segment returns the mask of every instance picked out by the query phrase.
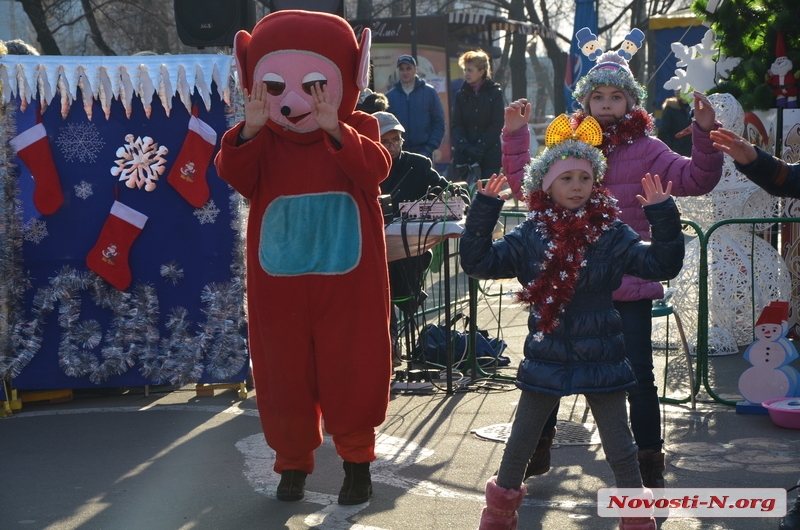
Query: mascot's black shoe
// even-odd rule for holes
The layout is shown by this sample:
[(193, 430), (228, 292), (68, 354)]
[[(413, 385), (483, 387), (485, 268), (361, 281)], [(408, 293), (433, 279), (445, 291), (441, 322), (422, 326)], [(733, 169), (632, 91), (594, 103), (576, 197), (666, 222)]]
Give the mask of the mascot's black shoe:
[(307, 473), (297, 470), (287, 470), (282, 472), (280, 482), (277, 488), (276, 496), (278, 500), (285, 501), (297, 501), (304, 498), (304, 486)]
[(344, 482), (339, 494), (338, 500), (338, 504), (343, 505), (355, 505), (364, 503), (368, 501), (372, 494), (372, 488), (369, 462), (359, 464), (345, 461), (343, 465), (345, 476)]

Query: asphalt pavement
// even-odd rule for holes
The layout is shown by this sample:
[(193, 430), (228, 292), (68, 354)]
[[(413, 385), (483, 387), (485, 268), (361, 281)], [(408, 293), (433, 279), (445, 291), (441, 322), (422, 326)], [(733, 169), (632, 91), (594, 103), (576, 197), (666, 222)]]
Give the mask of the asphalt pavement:
[[(307, 479), (305, 500), (288, 504), (274, 498), (279, 476), (272, 471), (274, 455), (264, 442), (255, 404), (255, 390), (242, 400), (235, 390), (216, 390), (213, 396), (199, 396), (193, 387), (164, 387), (76, 390), (68, 403), (28, 402), (10, 418), (0, 419), (0, 529), (97, 530), (310, 529), (407, 530), (475, 529), (479, 520), (485, 481), (497, 470), (503, 449), (503, 436), (513, 417), (519, 392), (507, 380), (489, 379), (468, 380), (460, 377), (452, 381), (454, 393), (447, 393), (445, 380), (427, 389), (394, 389), (386, 421), (379, 427), (378, 458), (371, 467), (375, 493), (369, 503), (344, 508), (335, 502), (343, 476), (341, 463), (328, 436), (316, 454), (316, 471)], [(780, 428), (764, 415), (737, 414), (732, 406), (718, 404), (703, 390), (694, 411), (689, 403), (663, 406), (663, 428), (667, 454), (666, 482), (670, 488), (789, 488), (800, 478), (800, 431)], [(561, 431), (553, 451), (553, 467), (547, 474), (528, 480), (529, 492), (519, 512), (519, 529), (617, 529), (618, 519), (597, 516), (597, 489), (613, 486), (613, 478), (594, 431), (591, 416), (581, 395), (563, 399), (560, 411)], [(659, 521), (663, 530), (714, 529), (775, 530), (778, 516), (758, 517), (669, 518)], [(709, 380), (715, 394), (735, 399), (739, 374), (750, 365), (737, 354), (710, 359)], [(513, 364), (500, 372), (513, 376), (525, 333), (523, 312), (505, 308), (502, 332)], [(688, 393), (686, 358), (673, 349), (666, 383), (668, 396), (683, 397)], [(492, 331), (488, 316), (497, 308), (480, 307), (482, 325)], [(661, 379), (665, 351), (657, 354)]]

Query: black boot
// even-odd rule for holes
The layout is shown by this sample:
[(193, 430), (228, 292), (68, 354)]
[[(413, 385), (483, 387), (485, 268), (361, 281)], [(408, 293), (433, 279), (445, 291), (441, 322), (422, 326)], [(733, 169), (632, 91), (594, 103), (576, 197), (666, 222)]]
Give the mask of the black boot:
[(665, 454), (661, 451), (657, 451), (650, 449), (638, 451), (637, 456), (644, 487), (647, 488), (665, 488), (665, 480), (663, 476), (665, 469)]
[(297, 501), (304, 498), (304, 486), (307, 473), (297, 470), (287, 470), (282, 472), (280, 482), (277, 488), (276, 496), (278, 500), (285, 501)]
[(535, 450), (529, 462), (525, 472), (524, 479), (530, 478), (531, 476), (543, 474), (550, 470), (551, 456), (551, 449), (557, 430), (554, 426), (549, 433), (540, 437)]
[(787, 513), (779, 525), (779, 530), (800, 530), (800, 496), (798, 496), (792, 506), (788, 509)]
[(344, 482), (339, 494), (338, 501), (339, 505), (355, 505), (364, 503), (368, 501), (372, 494), (371, 476), (369, 468), (370, 462), (360, 463), (354, 463), (345, 461), (343, 464), (345, 475)]

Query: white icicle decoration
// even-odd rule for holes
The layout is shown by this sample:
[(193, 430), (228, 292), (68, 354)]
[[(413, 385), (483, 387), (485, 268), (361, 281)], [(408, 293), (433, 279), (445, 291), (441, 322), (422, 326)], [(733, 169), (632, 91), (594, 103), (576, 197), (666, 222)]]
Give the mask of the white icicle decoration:
[(196, 89), (207, 109), (210, 109), (212, 82), (216, 84), (220, 97), (226, 104), (230, 104), (229, 80), (232, 66), (232, 55), (193, 55), (137, 56), (126, 57), (40, 56), (7, 55), (0, 58), (0, 80), (2, 87), (0, 103), (6, 104), (18, 96), (22, 113), (34, 98), (38, 99), (44, 112), (54, 96), (59, 95), (60, 114), (66, 116), (77, 97), (77, 89), (81, 88), (83, 99), (81, 103), (91, 120), (93, 100), (98, 98), (105, 115), (109, 119), (113, 99), (119, 99), (130, 118), (133, 97), (139, 97), (146, 114), (150, 116), (153, 98), (158, 97), (168, 116), (171, 110), (173, 97), (177, 95), (186, 108), (191, 111), (193, 94)]

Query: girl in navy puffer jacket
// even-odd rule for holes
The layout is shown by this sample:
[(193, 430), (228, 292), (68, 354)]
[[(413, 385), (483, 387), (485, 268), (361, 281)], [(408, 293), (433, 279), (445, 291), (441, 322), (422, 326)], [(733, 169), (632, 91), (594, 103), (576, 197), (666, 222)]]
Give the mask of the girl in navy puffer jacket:
[[(641, 178), (645, 196), (637, 195), (652, 228), (652, 242), (644, 243), (636, 232), (619, 220), (615, 199), (597, 183), (605, 172), (605, 158), (595, 146), (603, 140), (599, 123), (590, 117), (574, 132), (566, 115), (561, 115), (547, 128), (547, 149), (528, 166), (525, 182), (525, 197), (531, 213), (529, 219), (499, 241), (492, 242), (491, 235), (504, 201), (496, 198), (507, 178), (494, 175), (485, 187), (481, 186), (468, 215), (460, 246), (462, 267), (469, 276), (481, 279), (517, 278), (523, 286), (516, 298), (531, 307), (524, 350), (525, 358), (518, 369), (517, 386), (523, 391), (497, 477), (492, 477), (486, 485), (487, 507), (482, 511), (481, 530), (516, 529), (516, 511), (525, 495), (524, 474), (534, 448), (529, 441), (536, 438), (562, 395), (584, 394), (594, 417), (618, 488), (642, 488), (636, 449), (627, 422), (625, 390), (636, 386), (633, 370), (625, 355), (620, 314), (613, 308), (612, 295), (626, 274), (657, 281), (672, 279), (680, 271), (685, 251), (677, 207), (670, 196), (671, 182), (663, 190), (658, 176)], [(624, 519), (620, 528), (656, 529), (653, 518)]]
[[(646, 90), (632, 75), (625, 60), (615, 52), (606, 52), (597, 58), (597, 64), (577, 83), (573, 96), (582, 107), (571, 118), (575, 127), (590, 115), (599, 121), (603, 130), (602, 150), (608, 161), (608, 169), (602, 183), (618, 201), (621, 219), (639, 233), (643, 240), (649, 240), (647, 220), (636, 198), (639, 192), (641, 175), (650, 172), (672, 182), (674, 196), (698, 196), (712, 191), (722, 176), (723, 155), (713, 148), (709, 133), (718, 128), (713, 107), (705, 95), (695, 91), (694, 121), (691, 128), (692, 155), (689, 159), (672, 151), (663, 142), (652, 136), (653, 119), (642, 106), (646, 98)], [(647, 487), (664, 487), (665, 463), (658, 392), (655, 382), (651, 337), (652, 323), (652, 300), (665, 297), (663, 287), (660, 283), (627, 275), (613, 295), (615, 308), (621, 313), (627, 355), (636, 375), (637, 385), (628, 392), (631, 427), (639, 450), (638, 454), (643, 481)], [(520, 188), (524, 166), (530, 161), (528, 129), (529, 103), (521, 100), (510, 104), (505, 113), (505, 126), (502, 137), (503, 165), (511, 189), (521, 198)], [(550, 467), (550, 445), (556, 432), (557, 408), (548, 421), (541, 437), (533, 440), (537, 447), (525, 477), (545, 473)]]

